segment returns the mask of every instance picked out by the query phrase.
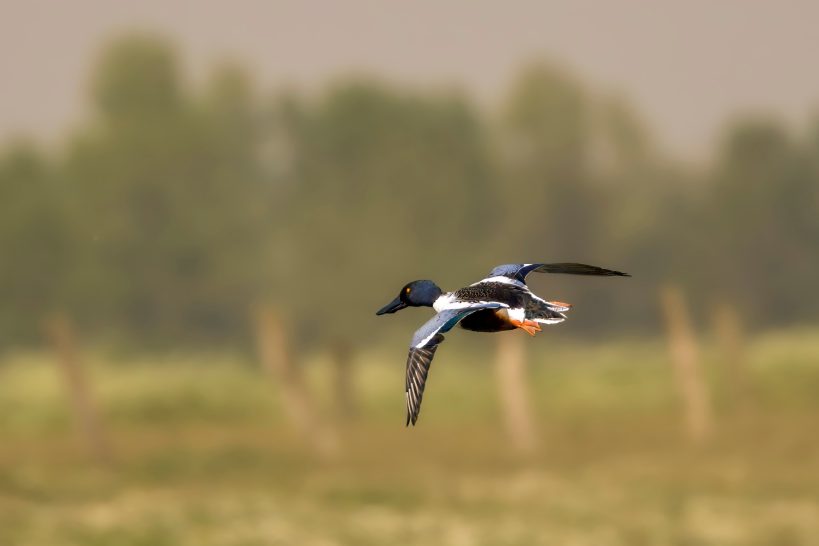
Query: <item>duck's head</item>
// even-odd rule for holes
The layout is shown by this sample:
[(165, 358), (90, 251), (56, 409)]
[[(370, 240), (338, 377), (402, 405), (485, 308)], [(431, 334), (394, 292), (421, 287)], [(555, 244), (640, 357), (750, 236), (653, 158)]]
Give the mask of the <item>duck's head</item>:
[(385, 306), (378, 310), (376, 314), (380, 315), (388, 313), (394, 313), (409, 306), (417, 307), (424, 306), (431, 307), (435, 301), (443, 292), (432, 280), (416, 280), (405, 285), (401, 290), (396, 298)]

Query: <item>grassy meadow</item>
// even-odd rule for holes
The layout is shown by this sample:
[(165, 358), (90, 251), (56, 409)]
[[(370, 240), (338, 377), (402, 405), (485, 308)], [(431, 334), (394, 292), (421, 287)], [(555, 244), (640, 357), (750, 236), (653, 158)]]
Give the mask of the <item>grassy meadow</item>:
[(418, 428), (403, 427), (403, 344), (358, 356), (355, 368), (356, 416), (344, 420), (334, 412), (329, 361), (322, 353), (305, 358), (306, 378), (327, 419), (335, 423), (341, 446), (340, 454), (328, 460), (314, 456), (284, 417), (276, 386), (249, 354), (168, 354), (162, 357), (126, 357), (95, 350), (83, 355), (114, 453), (110, 464), (95, 464), (71, 422), (63, 383), (50, 353), (7, 355), (0, 365), (0, 545), (35, 545), (475, 545), (819, 545), (819, 330), (771, 332), (755, 338), (747, 348), (747, 383), (742, 394), (729, 381), (717, 349), (707, 342), (702, 349), (714, 410), (714, 434), (706, 444), (692, 447), (685, 439), (666, 346), (661, 340), (574, 342), (546, 332), (528, 347), (531, 400), (541, 436), (537, 454), (521, 458), (510, 451), (496, 399), (491, 342), (453, 334), (434, 363)]

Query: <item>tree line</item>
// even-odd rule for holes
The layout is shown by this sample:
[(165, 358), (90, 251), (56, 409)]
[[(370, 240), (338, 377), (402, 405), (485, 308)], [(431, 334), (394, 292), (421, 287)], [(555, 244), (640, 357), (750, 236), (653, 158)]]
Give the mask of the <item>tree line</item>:
[(761, 327), (816, 321), (819, 297), (813, 289), (819, 262), (819, 118), (796, 130), (772, 117), (739, 117), (725, 128), (709, 164), (696, 168), (663, 154), (637, 111), (625, 99), (599, 94), (562, 67), (538, 62), (523, 68), (495, 109), (479, 110), (461, 93), (400, 87), (364, 77), (337, 81), (314, 93), (262, 92), (241, 65), (220, 66), (200, 85), (188, 83), (172, 44), (156, 36), (128, 35), (106, 46), (90, 78), (90, 115), (53, 150), (32, 142), (6, 142), (0, 153), (0, 349), (40, 342), (43, 318), (56, 311), (68, 312), (88, 336), (140, 346), (238, 346), (247, 342), (250, 309), (261, 302), (272, 304), (288, 317), (301, 343), (333, 339), (370, 340), (361, 324), (406, 281), (429, 277), (450, 289), (475, 280), (497, 263), (521, 261), (585, 261), (632, 272), (632, 282), (567, 288), (561, 298), (602, 313), (588, 312), (583, 331), (651, 331), (657, 327), (656, 284), (672, 278), (686, 287), (696, 308), (718, 300), (735, 304), (750, 325)]

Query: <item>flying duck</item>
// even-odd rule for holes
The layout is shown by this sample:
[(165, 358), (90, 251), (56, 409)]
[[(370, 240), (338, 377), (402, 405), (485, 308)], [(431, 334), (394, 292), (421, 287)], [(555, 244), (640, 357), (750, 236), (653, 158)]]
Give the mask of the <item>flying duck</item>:
[(507, 264), (496, 267), (481, 281), (452, 292), (443, 292), (432, 280), (416, 280), (405, 285), (395, 299), (377, 311), (377, 315), (392, 313), (408, 307), (433, 307), (437, 314), (416, 331), (411, 342), (407, 361), (405, 391), (407, 412), (406, 425), (415, 425), (419, 415), (422, 398), (430, 365), (438, 346), (444, 339), (443, 335), (458, 324), (464, 329), (481, 332), (492, 332), (521, 329), (533, 336), (541, 330), (541, 324), (554, 324), (564, 321), (571, 304), (545, 300), (531, 292), (524, 281), (530, 272), (602, 276), (631, 276), (626, 273), (578, 263), (539, 264)]

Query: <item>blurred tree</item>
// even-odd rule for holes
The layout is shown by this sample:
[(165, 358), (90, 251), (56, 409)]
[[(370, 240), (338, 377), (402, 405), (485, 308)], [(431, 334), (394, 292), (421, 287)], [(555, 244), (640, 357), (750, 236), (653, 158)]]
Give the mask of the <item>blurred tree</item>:
[(159, 39), (131, 35), (114, 43), (105, 53), (95, 75), (96, 118), (70, 142), (65, 171), (72, 191), (74, 219), (81, 229), (84, 246), (74, 306), (87, 322), (101, 328), (111, 325), (146, 340), (229, 339), (246, 330), (248, 306), (262, 295), (264, 275), (270, 266), (266, 244), (269, 239), (269, 184), (258, 164), (256, 116), (249, 80), (236, 67), (229, 67), (217, 72), (200, 101), (183, 93), (172, 48)]
[(563, 70), (544, 64), (536, 64), (525, 69), (514, 84), (504, 107), (501, 128), (504, 173), (507, 183), (504, 192), (506, 203), (502, 224), (505, 228), (503, 238), (508, 241), (507, 251), (514, 250), (521, 257), (532, 257), (570, 259), (594, 255), (595, 245), (594, 237), (597, 227), (597, 206), (592, 185), (590, 163), (592, 139), (588, 100), (579, 84)]
[[(637, 112), (626, 100), (589, 93), (568, 71), (543, 63), (526, 67), (511, 87), (496, 125), (486, 126), (470, 103), (458, 94), (413, 92), (362, 79), (338, 82), (316, 97), (285, 93), (266, 103), (259, 101), (250, 78), (238, 65), (220, 66), (196, 93), (184, 83), (173, 48), (159, 37), (128, 34), (106, 48), (92, 76), (93, 115), (68, 141), (64, 156), (54, 167), (31, 145), (13, 145), (0, 158), (0, 253), (7, 258), (0, 272), (2, 342), (34, 340), (43, 314), (55, 307), (67, 307), (88, 334), (118, 334), (138, 343), (234, 343), (251, 331), (246, 323), (249, 306), (265, 299), (280, 307), (306, 341), (363, 342), (360, 325), (407, 280), (432, 277), (445, 288), (456, 287), (500, 262), (535, 260), (585, 260), (634, 272), (635, 282), (612, 284), (549, 277), (560, 297), (589, 308), (620, 306), (620, 324), (656, 327), (655, 283), (670, 277), (687, 287), (696, 309), (709, 298), (732, 299), (759, 324), (816, 317), (819, 299), (810, 296), (819, 240), (819, 128), (800, 141), (770, 119), (746, 118), (729, 129), (714, 164), (696, 174), (663, 156)], [(611, 327), (607, 313), (581, 315), (586, 328)]]
[(42, 320), (45, 314), (54, 310), (61, 302), (64, 282), (63, 274), (68, 264), (70, 250), (68, 246), (70, 240), (62, 197), (64, 193), (50, 166), (38, 150), (29, 143), (17, 143), (9, 147), (0, 158), (0, 254), (2, 261), (0, 268), (0, 331), (0, 349), (16, 344), (28, 343), (41, 338)]
[(810, 162), (810, 146), (805, 150), (777, 123), (771, 120), (748, 118), (732, 126), (727, 133), (714, 174), (713, 202), (711, 208), (715, 239), (711, 240), (723, 254), (719, 288), (740, 301), (751, 322), (762, 323), (790, 318), (814, 316), (819, 309), (815, 298), (804, 298), (805, 287), (809, 286), (819, 263), (816, 252), (818, 237), (816, 173)]
[(703, 186), (692, 173), (663, 155), (655, 143), (656, 139), (634, 108), (620, 96), (598, 100), (594, 121), (595, 154), (593, 158), (596, 179), (601, 181), (595, 190), (600, 198), (599, 259), (619, 266), (635, 275), (635, 280), (625, 283), (613, 290), (609, 287), (584, 289), (600, 307), (619, 304), (616, 314), (628, 318), (629, 327), (653, 328), (659, 323), (656, 295), (660, 284), (669, 280), (685, 284), (698, 272), (689, 266), (698, 242), (708, 235), (704, 224), (706, 209), (703, 205)]
[[(604, 137), (595, 102), (572, 75), (557, 67), (541, 63), (526, 67), (514, 83), (502, 109), (498, 135), (500, 142), (502, 172), (505, 183), (502, 192), (504, 207), (497, 212), (499, 261), (572, 261), (600, 263), (606, 239), (605, 230), (614, 204), (607, 201), (615, 192), (604, 185), (599, 166), (594, 163), (600, 156), (601, 144), (611, 144)], [(549, 285), (561, 284), (560, 297), (582, 306), (595, 298), (588, 283), (581, 289), (576, 283), (550, 277)], [(594, 325), (594, 317), (587, 316), (586, 326)], [(535, 287), (546, 280), (531, 279)]]
[(112, 44), (104, 51), (92, 81), (93, 101), (99, 113), (109, 123), (121, 122), (126, 125), (143, 125), (146, 117), (160, 119), (167, 115), (174, 116), (182, 107), (183, 96), (180, 86), (177, 62), (170, 45), (161, 38), (148, 34), (135, 34), (121, 38)]
[(464, 272), (490, 268), (492, 258), (473, 251), (481, 248), (496, 219), (487, 215), (492, 201), (491, 169), (482, 128), (474, 111), (459, 97), (405, 95), (373, 82), (353, 81), (332, 87), (316, 104), (296, 104), (292, 100), (283, 105), (281, 119), (286, 123), (294, 155), (291, 177), (292, 195), (283, 224), (298, 243), (286, 261), (292, 269), (289, 281), (281, 287), (280, 296), (303, 321), (313, 321), (318, 308), (323, 321), (323, 335), (360, 337), (356, 322), (345, 318), (351, 312), (369, 317), (386, 296), (395, 294), (405, 280), (432, 277), (443, 285), (462, 281)]
[(625, 181), (658, 162), (658, 153), (652, 143), (654, 139), (647, 129), (646, 125), (630, 103), (621, 96), (599, 99), (593, 112), (594, 146), (593, 164), (597, 169), (610, 176), (614, 175)]

